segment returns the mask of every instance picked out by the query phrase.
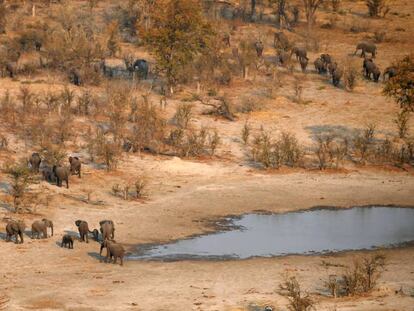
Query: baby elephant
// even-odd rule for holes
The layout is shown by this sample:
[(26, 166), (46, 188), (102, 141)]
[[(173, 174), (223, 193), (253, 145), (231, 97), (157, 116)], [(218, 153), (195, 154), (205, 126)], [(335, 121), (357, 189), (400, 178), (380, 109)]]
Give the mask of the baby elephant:
[(73, 174), (78, 175), (79, 178), (81, 178), (81, 162), (79, 158), (77, 157), (69, 157), (70, 168), (70, 172), (73, 176)]
[(73, 245), (74, 241), (73, 237), (68, 234), (67, 234), (62, 237), (61, 247), (68, 247), (69, 249), (73, 249)]
[(10, 241), (12, 236), (14, 235), (15, 237), (15, 243), (17, 244), (19, 243), (18, 238), (19, 235), (20, 239), (22, 244), (24, 242), (23, 235), (24, 231), (26, 227), (25, 223), (22, 221), (10, 221), (6, 226), (6, 231), (7, 235), (6, 236), (6, 240), (7, 242)]
[(53, 223), (51, 220), (45, 219), (40, 220), (42, 221), (37, 221), (33, 222), (32, 226), (32, 230), (31, 235), (32, 233), (32, 240), (35, 236), (38, 238), (40, 238), (40, 234), (42, 234), (43, 238), (47, 238), (47, 228), (50, 227), (51, 229), (51, 236), (53, 236)]
[(123, 266), (123, 259), (125, 255), (125, 251), (122, 245), (121, 245), (115, 242), (117, 241), (111, 240), (105, 240), (101, 243), (100, 252), (101, 257), (103, 248), (107, 248), (107, 253), (106, 257), (105, 262), (112, 261), (112, 257), (114, 257), (114, 262), (112, 263), (116, 264), (117, 260), (117, 258), (120, 258), (120, 265)]

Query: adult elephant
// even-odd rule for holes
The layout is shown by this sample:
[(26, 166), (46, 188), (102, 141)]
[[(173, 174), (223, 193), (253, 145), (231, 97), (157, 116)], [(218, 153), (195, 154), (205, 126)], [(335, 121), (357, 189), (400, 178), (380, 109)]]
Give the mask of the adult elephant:
[(84, 241), (88, 244), (89, 240), (88, 234), (91, 233), (95, 235), (94, 232), (95, 230), (90, 232), (88, 224), (86, 221), (81, 220), (77, 220), (76, 219), (75, 224), (78, 228), (79, 233), (80, 237), (80, 241)]
[(42, 169), (42, 175), (45, 181), (50, 182), (54, 182), (56, 181), (56, 177), (53, 171), (53, 167), (49, 166), (50, 165), (45, 165)]
[(66, 181), (66, 185), (68, 189), (69, 187), (69, 169), (65, 167), (54, 165), (53, 168), (53, 172), (56, 178), (56, 182), (57, 186), (61, 187), (62, 185), (62, 181)]
[(397, 68), (393, 66), (389, 67), (387, 67), (384, 72), (383, 74), (383, 78), (385, 82), (387, 75), (389, 80), (390, 79), (396, 76), (397, 74)]
[(132, 68), (134, 73), (136, 73), (139, 78), (142, 79), (146, 80), (148, 77), (149, 70), (149, 66), (148, 62), (144, 59), (137, 59), (133, 64)]
[(332, 82), (334, 86), (338, 87), (340, 82), (341, 77), (342, 79), (343, 71), (339, 68), (338, 67), (332, 72), (331, 76), (332, 74)]
[(10, 78), (14, 78), (16, 76), (17, 72), (17, 62), (8, 62), (5, 67), (7, 73)]
[(51, 220), (45, 219), (40, 220), (42, 221), (37, 221), (33, 222), (32, 227), (32, 238), (34, 238), (35, 236), (39, 239), (41, 234), (44, 237), (42, 238), (47, 238), (47, 228), (51, 228), (51, 236), (53, 236), (53, 223)]
[(102, 220), (104, 221), (100, 221), (100, 230), (102, 237), (103, 242), (106, 239), (114, 239), (114, 235), (115, 229), (114, 222), (111, 220)]
[(291, 55), (294, 54), (296, 55), (296, 59), (299, 60), (302, 58), (309, 60), (307, 56), (307, 52), (305, 48), (299, 47), (293, 47), (291, 51)]
[(366, 52), (367, 53), (371, 53), (372, 57), (375, 58), (376, 54), (377, 47), (376, 46), (374, 43), (367, 42), (363, 41), (365, 42), (360, 42), (357, 44), (356, 49), (354, 53), (355, 56), (360, 49), (361, 51), (361, 57), (365, 57)]
[(30, 165), (32, 170), (37, 173), (39, 172), (40, 162), (41, 164), (41, 158), (39, 154), (40, 153), (32, 153), (32, 154), (29, 160)]
[(314, 62), (314, 64), (316, 71), (320, 74), (326, 73), (327, 70), (326, 65), (321, 58), (317, 58)]
[(69, 71), (69, 81), (73, 84), (77, 86), (81, 86), (83, 84), (81, 72), (77, 69), (74, 68)]
[(378, 83), (379, 79), (379, 78), (381, 74), (380, 70), (376, 64), (371, 60), (369, 59), (365, 59), (363, 63), (363, 68), (365, 73), (365, 77), (368, 79), (371, 79)]
[(81, 162), (79, 158), (77, 157), (69, 157), (70, 168), (70, 172), (72, 175), (74, 174), (78, 175), (79, 178), (81, 178)]
[(101, 257), (103, 248), (107, 248), (107, 252), (105, 262), (111, 261), (114, 256), (114, 264), (116, 264), (117, 260), (117, 258), (120, 258), (120, 265), (123, 266), (123, 259), (125, 255), (125, 251), (122, 245), (117, 243), (115, 242), (117, 241), (105, 240), (101, 243), (100, 252)]
[(22, 244), (24, 241), (23, 235), (26, 227), (25, 223), (22, 221), (10, 221), (6, 226), (6, 241), (10, 241), (12, 236), (15, 236), (15, 243), (17, 244), (19, 243), (18, 239), (19, 236)]

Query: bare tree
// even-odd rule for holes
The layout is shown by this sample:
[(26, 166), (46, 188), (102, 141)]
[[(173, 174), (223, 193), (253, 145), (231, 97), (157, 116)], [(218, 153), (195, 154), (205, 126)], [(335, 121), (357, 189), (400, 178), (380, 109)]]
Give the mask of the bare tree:
[(313, 25), (315, 21), (315, 14), (317, 10), (323, 2), (325, 0), (302, 0), (304, 5), (306, 18), (308, 25), (309, 30)]

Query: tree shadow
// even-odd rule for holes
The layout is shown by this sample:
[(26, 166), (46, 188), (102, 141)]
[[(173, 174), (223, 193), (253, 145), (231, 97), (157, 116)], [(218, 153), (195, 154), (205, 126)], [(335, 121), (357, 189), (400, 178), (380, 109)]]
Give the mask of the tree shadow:
[(340, 125), (311, 125), (313, 126), (308, 126), (304, 128), (311, 133), (311, 135), (312, 139), (316, 141), (318, 136), (335, 135), (333, 136), (340, 137), (351, 137), (358, 133), (360, 130), (355, 128), (351, 128), (346, 126)]

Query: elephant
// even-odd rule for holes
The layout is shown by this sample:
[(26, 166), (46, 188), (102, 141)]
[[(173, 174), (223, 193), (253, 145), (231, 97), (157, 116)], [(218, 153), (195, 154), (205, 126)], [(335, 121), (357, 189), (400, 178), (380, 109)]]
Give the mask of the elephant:
[(10, 78), (14, 78), (17, 73), (17, 62), (8, 62), (6, 65), (5, 69), (8, 74)]
[(51, 166), (50, 166), (47, 165), (42, 168), (42, 175), (45, 181), (50, 182), (54, 182), (56, 181), (56, 177)]
[(303, 58), (299, 58), (301, 59), (299, 60), (302, 71), (302, 72), (306, 72), (306, 70), (308, 63), (308, 59)]
[(79, 70), (77, 69), (71, 69), (69, 72), (69, 78), (70, 82), (77, 86), (81, 86), (83, 83), (81, 76), (81, 74)]
[(328, 71), (331, 76), (333, 76), (334, 71), (338, 68), (338, 64), (335, 62), (331, 62), (333, 63), (329, 63), (328, 66)]
[(336, 68), (332, 73), (332, 82), (334, 86), (338, 87), (338, 86), (340, 82), (341, 77), (342, 79), (343, 72), (340, 68)]
[(81, 177), (81, 162), (78, 157), (69, 157), (70, 168), (70, 172), (73, 176), (73, 174), (77, 174), (80, 179)]
[(296, 59), (299, 60), (302, 58), (309, 60), (307, 57), (307, 52), (305, 48), (297, 47), (293, 47), (291, 51), (291, 55), (294, 54), (296, 55)]
[(320, 74), (326, 73), (326, 65), (321, 58), (317, 58), (314, 62), (314, 64), (316, 71)]
[(84, 241), (87, 243), (89, 242), (88, 235), (90, 233), (94, 234), (95, 230), (90, 232), (88, 224), (86, 221), (81, 220), (77, 220), (76, 219), (75, 224), (78, 228), (79, 233), (80, 237), (80, 241)]
[(285, 51), (289, 50), (290, 46), (289, 40), (288, 39), (286, 35), (282, 32), (276, 32), (274, 35), (274, 47), (277, 49), (285, 50)]
[(111, 220), (103, 220), (99, 222), (100, 226), (100, 231), (102, 235), (102, 240), (109, 239), (114, 239), (114, 235), (115, 229), (114, 222)]
[(69, 172), (68, 168), (54, 165), (53, 168), (53, 172), (56, 178), (56, 182), (57, 186), (61, 187), (62, 185), (62, 181), (66, 181), (66, 185), (68, 189), (69, 187)]
[(149, 65), (147, 61), (143, 59), (137, 59), (133, 64), (132, 68), (134, 73), (136, 73), (140, 79), (142, 79), (146, 80), (148, 77), (149, 69)]
[(332, 63), (332, 57), (328, 54), (322, 54), (321, 53), (320, 58), (325, 64), (325, 65), (329, 65), (328, 64)]
[(377, 47), (376, 46), (374, 43), (365, 42), (361, 42), (357, 44), (356, 49), (354, 53), (355, 56), (359, 49), (360, 50), (362, 51), (361, 53), (361, 57), (365, 57), (365, 53), (371, 53), (373, 58), (375, 58), (376, 54)]
[(74, 240), (73, 237), (68, 234), (67, 234), (62, 237), (61, 247), (66, 247), (66, 245), (69, 249), (73, 249)]
[(369, 79), (371, 79), (372, 78), (377, 83), (381, 74), (381, 73), (378, 67), (373, 61), (369, 59), (365, 59), (363, 63), (363, 68), (365, 73), (365, 77)]
[(121, 245), (115, 242), (117, 241), (111, 240), (105, 240), (101, 243), (100, 250), (100, 254), (102, 257), (102, 252), (103, 248), (107, 248), (107, 253), (105, 261), (107, 262), (112, 260), (112, 257), (114, 257), (114, 264), (116, 264), (117, 260), (117, 258), (120, 258), (120, 265), (123, 266), (123, 259), (125, 255), (125, 251), (122, 245)]
[(264, 46), (262, 42), (262, 41), (258, 40), (260, 41), (256, 41), (254, 45), (257, 55), (257, 57), (262, 57), (264, 48)]
[(290, 60), (290, 54), (282, 50), (279, 50), (278, 53), (277, 58), (277, 62), (281, 64), (283, 66), (287, 66)]
[(397, 68), (393, 66), (389, 67), (387, 67), (384, 72), (383, 75), (384, 82), (385, 80), (387, 75), (388, 75), (388, 79), (390, 79), (396, 76), (397, 74)]
[(32, 170), (37, 173), (39, 172), (40, 162), (41, 164), (41, 158), (39, 154), (40, 153), (32, 153), (32, 154), (29, 160), (30, 165)]
[(45, 219), (40, 220), (42, 221), (37, 221), (33, 222), (32, 227), (32, 238), (34, 238), (36, 234), (37, 238), (40, 238), (40, 234), (44, 235), (43, 236), (43, 238), (47, 238), (47, 228), (50, 227), (51, 229), (51, 236), (53, 236), (53, 223), (51, 220)]
[(14, 235), (15, 237), (15, 243), (17, 244), (19, 243), (18, 238), (19, 235), (20, 239), (22, 244), (24, 241), (23, 235), (26, 227), (25, 223), (22, 221), (10, 221), (6, 226), (6, 233), (7, 233), (6, 237), (6, 241), (10, 241), (12, 236)]

